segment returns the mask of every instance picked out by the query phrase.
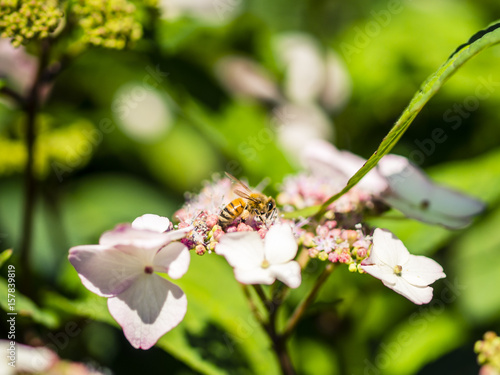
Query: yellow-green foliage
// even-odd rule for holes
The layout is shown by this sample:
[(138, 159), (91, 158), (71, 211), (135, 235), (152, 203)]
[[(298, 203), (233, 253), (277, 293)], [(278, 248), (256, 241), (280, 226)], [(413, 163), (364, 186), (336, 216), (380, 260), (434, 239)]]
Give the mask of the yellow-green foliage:
[[(91, 136), (95, 132), (95, 128), (89, 121), (81, 119), (74, 122), (70, 125), (58, 128), (51, 128), (46, 121), (51, 121), (44, 118), (42, 121), (43, 126), (38, 134), (35, 145), (34, 170), (38, 178), (44, 178), (48, 176), (54, 167), (60, 171), (69, 172), (82, 167), (89, 161), (91, 156), (98, 145), (96, 142), (96, 138)], [(17, 138), (12, 138), (0, 134), (0, 148), (2, 151), (0, 154), (0, 175), (10, 175), (22, 172), (25, 168), (27, 157), (25, 142), (23, 137)]]

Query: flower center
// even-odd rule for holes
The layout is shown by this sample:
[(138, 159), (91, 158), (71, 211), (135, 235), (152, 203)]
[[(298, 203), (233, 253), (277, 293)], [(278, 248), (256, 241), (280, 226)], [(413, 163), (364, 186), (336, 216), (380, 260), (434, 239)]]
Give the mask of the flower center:
[(144, 272), (147, 274), (152, 274), (154, 271), (152, 266), (147, 266), (144, 268)]
[(396, 265), (393, 270), (395, 275), (400, 276), (401, 276), (402, 272), (402, 266), (400, 265)]
[(269, 264), (268, 260), (264, 259), (261, 265), (261, 267), (265, 269), (269, 267), (270, 266), (270, 262)]

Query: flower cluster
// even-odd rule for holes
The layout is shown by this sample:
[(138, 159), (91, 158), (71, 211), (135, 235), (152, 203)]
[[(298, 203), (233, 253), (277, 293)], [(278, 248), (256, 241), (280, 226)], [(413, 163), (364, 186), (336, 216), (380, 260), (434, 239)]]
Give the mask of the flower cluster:
[[(188, 194), (186, 204), (174, 214), (179, 223), (175, 229), (169, 219), (153, 215), (146, 215), (103, 234), (98, 245), (75, 246), (70, 251), (69, 260), (77, 271), (85, 288), (108, 299), (109, 312), (123, 328), (126, 337), (135, 348), (149, 349), (165, 333), (180, 323), (186, 313), (187, 300), (182, 290), (158, 274), (163, 273), (176, 280), (188, 270), (191, 249), (199, 255), (211, 253), (223, 256), (233, 269), (236, 280), (243, 284), (273, 284), (277, 279), (290, 288), (298, 288), (302, 283), (301, 269), (310, 258), (337, 264), (346, 264), (351, 272), (369, 274), (381, 280), (383, 284), (416, 304), (430, 303), (433, 295), (432, 283), (446, 276), (438, 262), (426, 257), (411, 255), (401, 240), (387, 230), (368, 226), (365, 221), (366, 213), (379, 214), (391, 205), (409, 216), (432, 223), (458, 228), (468, 224), (484, 207), (481, 202), (432, 183), (422, 172), (402, 157), (390, 155), (383, 159), (379, 168), (368, 173), (350, 193), (333, 203), (322, 217), (286, 219), (277, 215), (274, 200), (264, 195), (272, 214), (262, 216), (264, 208), (258, 214), (249, 208), (252, 199), (258, 200), (259, 194), (229, 175), (223, 178), (216, 176), (205, 184), (199, 194)], [(343, 188), (351, 176), (365, 161), (359, 157), (316, 140), (313, 148), (305, 148), (305, 161), (308, 171), (285, 179), (278, 200), (285, 212), (320, 204)], [(300, 249), (301, 255), (295, 260)]]
[(0, 36), (3, 38), (12, 38), (12, 45), (19, 46), (33, 39), (43, 39), (48, 37), (58, 26), (63, 16), (63, 12), (59, 9), (57, 0), (40, 1), (42, 0), (2, 0), (0, 3)]
[(142, 36), (142, 26), (135, 18), (136, 9), (135, 5), (126, 0), (113, 0), (109, 1), (101, 0), (76, 0), (72, 9), (73, 13), (77, 16), (79, 24), (82, 30), (81, 36), (82, 42), (111, 49), (124, 49), (128, 44), (137, 40)]
[(478, 363), (482, 365), (480, 375), (496, 375), (500, 374), (500, 339), (495, 332), (485, 332), (483, 339), (476, 342), (474, 349), (478, 356)]
[(178, 228), (193, 227), (193, 229), (182, 241), (189, 249), (194, 250), (199, 256), (214, 250), (222, 235), (226, 233), (241, 232), (251, 232), (256, 231), (263, 239), (269, 228), (263, 223), (255, 220), (251, 217), (247, 220), (242, 220), (241, 217), (235, 217), (235, 220), (230, 224), (223, 226), (219, 224), (219, 215), (224, 208), (234, 199), (238, 197), (235, 193), (234, 188), (229, 178), (221, 178), (217, 175), (213, 175), (213, 182), (205, 182), (203, 188), (199, 194), (186, 194), (187, 202), (181, 209), (176, 212), (174, 216), (179, 222)]
[(348, 264), (350, 272), (363, 272), (361, 268), (361, 263), (367, 256), (372, 243), (371, 236), (365, 235), (360, 224), (358, 224), (356, 230), (338, 227), (336, 220), (329, 220), (322, 224), (316, 226), (315, 237), (310, 231), (302, 235), (302, 242), (305, 248), (307, 248), (311, 258), (317, 258), (321, 260), (327, 260), (333, 263), (339, 263)]

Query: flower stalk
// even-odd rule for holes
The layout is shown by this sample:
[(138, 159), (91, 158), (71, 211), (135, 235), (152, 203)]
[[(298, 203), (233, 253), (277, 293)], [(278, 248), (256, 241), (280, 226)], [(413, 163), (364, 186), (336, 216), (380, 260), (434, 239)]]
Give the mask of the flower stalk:
[[(36, 119), (40, 104), (40, 90), (42, 83), (43, 73), (48, 63), (50, 46), (48, 41), (45, 40), (41, 42), (41, 49), (39, 63), (36, 75), (30, 91), (25, 101), (24, 110), (27, 116), (26, 125), (26, 143), (27, 157), (24, 181), (24, 206), (22, 224), (20, 251), (20, 256), (21, 262), (24, 272), (23, 280), (24, 288), (28, 288), (30, 284), (31, 276), (30, 268), (31, 248), (34, 215), (36, 199), (36, 181), (34, 173), (34, 149), (36, 137)], [(29, 290), (24, 291), (29, 294)]]

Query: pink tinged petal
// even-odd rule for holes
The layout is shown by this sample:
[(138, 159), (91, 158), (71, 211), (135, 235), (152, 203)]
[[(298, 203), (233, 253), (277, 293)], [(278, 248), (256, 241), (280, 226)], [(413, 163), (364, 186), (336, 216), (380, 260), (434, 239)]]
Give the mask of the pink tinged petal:
[(411, 255), (409, 260), (403, 267), (401, 277), (409, 283), (416, 286), (426, 286), (434, 282), (439, 279), (446, 277), (442, 267), (435, 261), (424, 256), (415, 256)]
[(301, 269), (299, 264), (295, 261), (291, 261), (285, 264), (276, 264), (269, 267), (271, 274), (286, 285), (291, 288), (296, 288), (300, 286), (301, 282)]
[(154, 255), (154, 251), (149, 251), (128, 246), (118, 246), (114, 248), (110, 248), (100, 245), (82, 245), (70, 249), (69, 256), (69, 260), (78, 273), (81, 280), (85, 287), (91, 291), (101, 296), (108, 297), (113, 296), (120, 293), (131, 285), (144, 271), (144, 266), (152, 263)]
[(407, 282), (402, 278), (398, 276), (396, 284), (388, 284), (384, 282), (384, 284), (391, 289), (405, 297), (414, 303), (418, 305), (429, 303), (431, 301), (433, 294), (433, 288), (427, 286), (421, 287), (412, 285)]
[(187, 309), (187, 300), (185, 295), (179, 287), (155, 274), (148, 275), (144, 274), (133, 283), (127, 290), (115, 297), (108, 299), (108, 307), (112, 316), (122, 327), (126, 338), (134, 348), (148, 349), (154, 345), (158, 340), (162, 336), (180, 323), (184, 317)]
[(379, 162), (378, 169), (388, 180), (390, 188), (383, 197), (386, 203), (399, 210), (407, 216), (419, 220), (433, 224), (440, 224), (453, 229), (457, 229), (468, 225), (473, 217), (484, 210), (485, 205), (480, 201), (450, 189), (434, 184), (423, 171), (414, 165), (406, 158), (396, 155), (387, 155)]
[(123, 224), (116, 226), (113, 230), (105, 232), (100, 238), (99, 243), (101, 245), (113, 246), (119, 244), (130, 245), (139, 247), (158, 248), (167, 243), (183, 238), (188, 232), (192, 230), (192, 226), (177, 230), (161, 233), (160, 233), (149, 230), (140, 230), (132, 228), (129, 224)]
[(234, 273), (235, 277), (240, 283), (247, 284), (262, 284), (269, 285), (273, 283), (277, 279), (271, 272), (270, 268), (265, 268), (257, 267), (255, 268), (234, 268)]
[(170, 229), (171, 223), (168, 218), (153, 214), (146, 214), (137, 218), (133, 221), (131, 225), (133, 229), (142, 230), (148, 230), (161, 233), (166, 231)]
[[(347, 151), (341, 151), (327, 141), (319, 140), (315, 140), (308, 143), (304, 149), (303, 156), (304, 163), (310, 171), (321, 176), (328, 175), (333, 178), (338, 179), (342, 189), (347, 183), (348, 179), (354, 175), (364, 164), (366, 160), (354, 154)], [(386, 180), (377, 170), (373, 169), (365, 175), (358, 185), (361, 189), (369, 193), (375, 194), (379, 194), (386, 190), (388, 185)]]
[(190, 263), (190, 256), (189, 251), (186, 246), (179, 242), (173, 242), (161, 249), (155, 256), (153, 261), (154, 269), (157, 272), (167, 273), (172, 279), (177, 279), (184, 275), (187, 271)]
[(376, 228), (373, 237), (373, 245), (370, 257), (373, 257), (375, 263), (379, 265), (382, 263), (387, 265), (393, 268), (398, 265), (402, 266), (407, 263), (410, 256), (410, 254), (404, 245), (402, 241), (397, 238), (393, 233), (385, 229)]
[(264, 251), (266, 260), (272, 265), (285, 263), (290, 261), (296, 256), (298, 247), (296, 240), (289, 225), (285, 224), (274, 224), (266, 235), (264, 241)]
[(263, 242), (258, 233), (254, 232), (236, 232), (226, 234), (221, 238), (220, 242), (216, 245), (215, 252), (220, 255), (223, 255), (231, 266), (240, 269), (251, 269), (260, 268), (264, 259), (264, 247)]
[(393, 268), (387, 265), (362, 265), (361, 267), (364, 271), (372, 276), (381, 280), (386, 284), (395, 285), (398, 277), (394, 272)]

